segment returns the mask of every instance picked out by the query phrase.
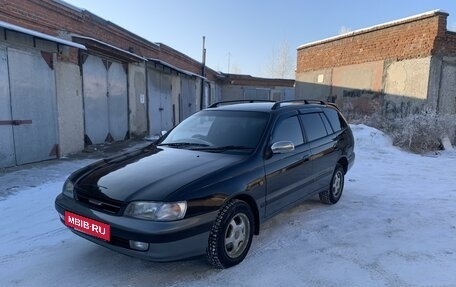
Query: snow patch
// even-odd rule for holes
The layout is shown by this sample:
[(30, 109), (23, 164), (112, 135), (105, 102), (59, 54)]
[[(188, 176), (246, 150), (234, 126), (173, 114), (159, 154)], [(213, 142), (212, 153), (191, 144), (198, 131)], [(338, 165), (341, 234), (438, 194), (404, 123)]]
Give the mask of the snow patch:
[(456, 286), (456, 255), (456, 189), (455, 184), (456, 152), (443, 152), (430, 157), (408, 153), (392, 146), (391, 139), (382, 132), (364, 125), (352, 125), (356, 144), (356, 162), (346, 176), (344, 193), (338, 204), (331, 206), (321, 204), (314, 198), (282, 213), (263, 224), (260, 235), (254, 238), (249, 254), (241, 264), (226, 270), (213, 270), (203, 258), (171, 263), (154, 263), (128, 257), (108, 250), (78, 237), (65, 228), (53, 206), (55, 197), (59, 193), (66, 176), (75, 169), (86, 165), (90, 161), (63, 161), (45, 168), (24, 170), (0, 175), (0, 186), (13, 186), (18, 190), (0, 202), (0, 286), (133, 286), (317, 286)]

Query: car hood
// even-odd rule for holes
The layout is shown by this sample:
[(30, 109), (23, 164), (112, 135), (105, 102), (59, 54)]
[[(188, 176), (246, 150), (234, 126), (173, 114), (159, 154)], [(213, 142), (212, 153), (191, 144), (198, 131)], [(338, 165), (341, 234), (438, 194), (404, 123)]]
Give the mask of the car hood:
[(124, 202), (138, 200), (164, 200), (169, 194), (207, 174), (226, 167), (243, 159), (246, 156), (220, 153), (214, 153), (174, 148), (153, 146), (125, 154), (106, 160), (104, 164), (98, 165), (89, 170), (75, 182), (75, 188), (78, 194), (84, 194), (89, 197), (103, 199), (107, 199)]

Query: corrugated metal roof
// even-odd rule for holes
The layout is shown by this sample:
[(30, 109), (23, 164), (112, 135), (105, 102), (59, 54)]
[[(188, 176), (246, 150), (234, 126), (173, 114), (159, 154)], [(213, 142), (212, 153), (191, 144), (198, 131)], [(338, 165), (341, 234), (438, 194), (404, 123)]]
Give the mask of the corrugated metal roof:
[(66, 40), (53, 36), (49, 35), (33, 30), (25, 28), (12, 24), (2, 21), (0, 21), (0, 27), (4, 28), (5, 29), (22, 33), (26, 34), (42, 39), (58, 43), (64, 45), (74, 47), (80, 49), (86, 50), (86, 46)]
[[(147, 61), (147, 59), (141, 56), (115, 46), (105, 42), (98, 40), (94, 38), (84, 36), (76, 34), (71, 34), (72, 37), (92, 41), (94, 42), (110, 48), (126, 54), (143, 61)], [(88, 43), (86, 44), (90, 46)]]
[(203, 79), (207, 79), (207, 78), (195, 73), (179, 68), (173, 65), (158, 59), (150, 58), (149, 58), (146, 60), (155, 62), (168, 67), (178, 72), (180, 72), (189, 76), (193, 76), (198, 77)]

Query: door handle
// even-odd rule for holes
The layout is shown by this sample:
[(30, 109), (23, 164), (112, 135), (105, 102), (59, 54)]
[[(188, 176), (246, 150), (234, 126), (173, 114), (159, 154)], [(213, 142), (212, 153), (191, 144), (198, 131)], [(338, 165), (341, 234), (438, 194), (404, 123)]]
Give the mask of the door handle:
[(32, 124), (32, 120), (0, 120), (0, 125), (9, 125), (18, 126), (24, 124)]
[(13, 119), (12, 124), (17, 126), (19, 125), (28, 124), (32, 124), (32, 120), (14, 120)]

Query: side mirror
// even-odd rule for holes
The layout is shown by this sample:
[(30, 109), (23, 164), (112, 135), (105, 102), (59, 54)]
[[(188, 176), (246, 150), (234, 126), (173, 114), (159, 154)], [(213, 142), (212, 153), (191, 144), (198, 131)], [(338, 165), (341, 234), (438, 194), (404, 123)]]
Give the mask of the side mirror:
[(164, 136), (167, 132), (166, 130), (162, 130), (160, 133), (160, 136)]
[(289, 141), (280, 141), (273, 144), (272, 143), (271, 149), (274, 155), (275, 154), (279, 154), (286, 153), (294, 151), (295, 148), (293, 143)]

